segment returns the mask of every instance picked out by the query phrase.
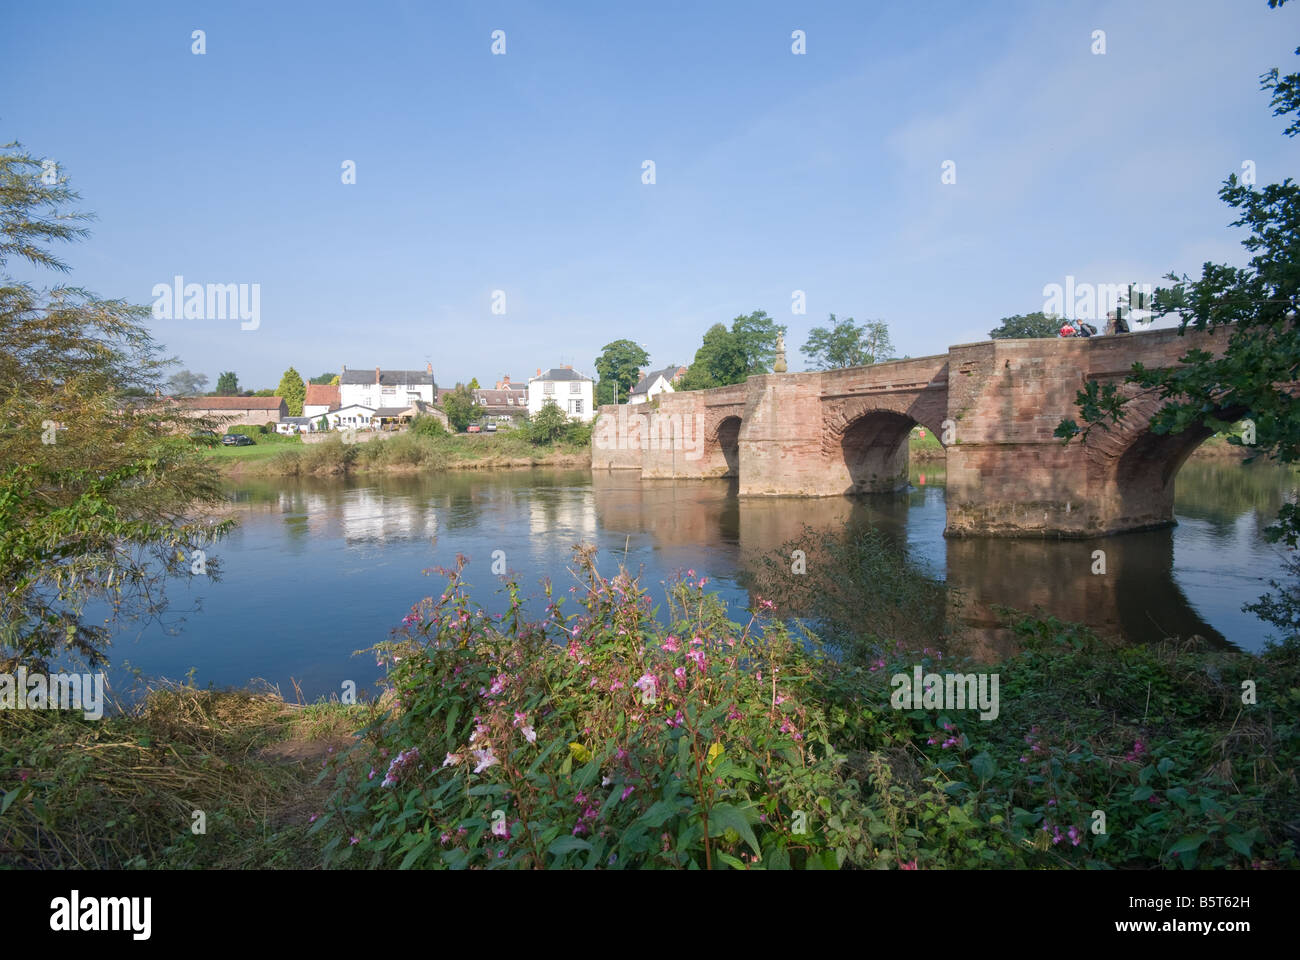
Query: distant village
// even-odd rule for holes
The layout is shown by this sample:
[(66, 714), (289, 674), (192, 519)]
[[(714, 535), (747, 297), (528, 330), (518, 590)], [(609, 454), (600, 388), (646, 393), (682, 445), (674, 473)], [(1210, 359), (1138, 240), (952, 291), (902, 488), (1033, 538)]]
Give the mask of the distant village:
[[(285, 396), (206, 396), (175, 398), (188, 416), (259, 426), (273, 425), (278, 434), (304, 434), (349, 430), (382, 431), (400, 430), (422, 415), (438, 418), (447, 426), (444, 399), (458, 388), (438, 386), (430, 363), (424, 371), (342, 367), (333, 384), (307, 383), (301, 413), (293, 413)], [(511, 425), (523, 415), (536, 416), (546, 404), (554, 404), (571, 419), (587, 424), (595, 418), (595, 385), (593, 379), (567, 365), (541, 370), (522, 383), (506, 375), (491, 388), (470, 389), (475, 412), (471, 432)], [(625, 402), (632, 404), (645, 403), (661, 392), (672, 392), (686, 372), (686, 367), (672, 366), (657, 371), (641, 371)]]

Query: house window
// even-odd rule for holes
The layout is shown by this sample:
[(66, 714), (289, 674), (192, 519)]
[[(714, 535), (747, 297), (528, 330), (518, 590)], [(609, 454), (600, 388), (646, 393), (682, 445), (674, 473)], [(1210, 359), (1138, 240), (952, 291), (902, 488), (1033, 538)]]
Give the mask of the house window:
[(572, 412), (576, 414), (583, 414), (583, 401), (579, 399), (572, 401)]
[(581, 382), (575, 381), (570, 383), (570, 387), (569, 390), (570, 394), (577, 394), (581, 393)]
[(396, 387), (382, 387), (382, 396), (396, 396)]
[(548, 382), (543, 383), (543, 390), (544, 394), (555, 394), (555, 382)]

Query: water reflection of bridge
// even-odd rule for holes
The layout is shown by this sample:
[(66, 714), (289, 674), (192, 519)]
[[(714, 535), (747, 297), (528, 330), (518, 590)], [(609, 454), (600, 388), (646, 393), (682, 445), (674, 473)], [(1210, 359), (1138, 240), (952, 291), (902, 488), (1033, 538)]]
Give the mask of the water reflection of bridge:
[[(1175, 579), (1172, 528), (1085, 541), (1026, 539), (944, 539), (942, 492), (914, 487), (909, 492), (861, 498), (787, 500), (736, 497), (734, 480), (701, 481), (643, 480), (628, 472), (592, 473), (597, 518), (602, 529), (617, 533), (649, 534), (659, 547), (689, 547), (711, 541), (732, 547), (742, 583), (750, 584), (767, 557), (781, 557), (789, 568), (789, 555), (780, 549), (803, 534), (805, 525), (817, 530), (874, 527), (899, 544), (911, 543), (912, 556), (963, 594), (962, 619), (970, 625), (972, 653), (985, 657), (1009, 652), (1013, 643), (1011, 631), (999, 625), (998, 606), (1049, 613), (1061, 619), (1086, 623), (1103, 634), (1138, 642), (1198, 634), (1220, 645), (1228, 641), (1198, 614)], [(796, 581), (810, 598), (836, 572), (811, 569)], [(1106, 573), (1093, 574), (1094, 550), (1105, 550)], [(931, 486), (937, 472), (930, 468)]]

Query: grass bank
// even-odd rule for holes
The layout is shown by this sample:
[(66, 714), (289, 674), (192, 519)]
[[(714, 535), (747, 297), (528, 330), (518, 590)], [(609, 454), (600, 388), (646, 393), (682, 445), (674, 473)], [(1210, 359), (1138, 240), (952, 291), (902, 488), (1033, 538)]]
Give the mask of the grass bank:
[(516, 431), (502, 431), (491, 434), (461, 434), (427, 435), (405, 432), (376, 438), (360, 443), (344, 443), (341, 438), (332, 438), (322, 443), (223, 448), (212, 455), (228, 476), (320, 476), (375, 472), (399, 472), (550, 467), (581, 467), (590, 466), (590, 445), (561, 442), (536, 445)]
[(132, 709), (93, 722), (74, 712), (0, 710), (0, 866), (26, 868), (127, 869), (140, 868), (311, 868), (321, 863), (319, 844), (308, 835), (312, 814), (322, 809), (327, 793), (317, 781), (324, 762), (348, 750), (368, 708), (329, 703), (292, 706), (273, 693), (201, 690), (187, 684), (168, 684), (154, 688)]

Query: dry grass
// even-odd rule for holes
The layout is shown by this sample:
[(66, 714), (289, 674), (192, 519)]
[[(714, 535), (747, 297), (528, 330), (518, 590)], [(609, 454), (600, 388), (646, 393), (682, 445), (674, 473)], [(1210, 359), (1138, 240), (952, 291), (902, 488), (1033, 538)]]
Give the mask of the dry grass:
[[(96, 722), (62, 712), (0, 712), (0, 791), (0, 865), (33, 868), (190, 868), (314, 867), (319, 864), (314, 841), (306, 835), (308, 808), (319, 807), (326, 790), (315, 783), (323, 754), (345, 751), (354, 731), (367, 721), (367, 708), (327, 704), (293, 707), (274, 693), (200, 690), (188, 685), (168, 684), (153, 688), (136, 707)], [(204, 813), (206, 832), (194, 833), (195, 810)]]

